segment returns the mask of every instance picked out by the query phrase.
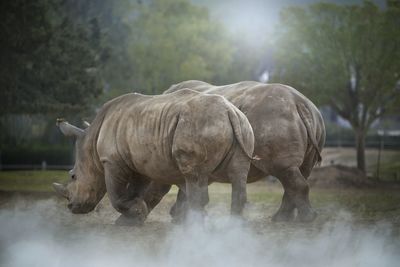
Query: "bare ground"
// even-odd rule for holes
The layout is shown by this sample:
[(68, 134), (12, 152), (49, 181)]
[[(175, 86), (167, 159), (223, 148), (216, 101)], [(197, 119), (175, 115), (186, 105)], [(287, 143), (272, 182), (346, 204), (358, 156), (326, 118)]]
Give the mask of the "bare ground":
[(85, 215), (74, 215), (67, 210), (65, 201), (51, 194), (8, 193), (0, 195), (0, 265), (9, 266), (171, 266), (311, 266), (396, 266), (399, 259), (397, 252), (400, 248), (400, 190), (313, 189), (311, 193), (311, 200), (319, 215), (313, 223), (273, 223), (269, 220), (280, 204), (282, 189), (278, 182), (274, 183), (259, 181), (248, 186), (249, 203), (247, 204), (243, 220), (237, 220), (229, 216), (230, 186), (226, 184), (214, 184), (209, 187), (211, 201), (207, 208), (208, 215), (203, 223), (191, 221), (189, 225), (174, 225), (171, 221), (168, 212), (176, 197), (176, 188), (169, 193), (150, 215), (142, 227), (126, 227), (113, 225), (119, 214), (111, 206), (106, 196), (94, 211)]
[[(350, 167), (354, 167), (357, 165), (356, 158), (356, 152), (355, 148), (341, 147), (328, 147), (323, 149), (322, 154), (322, 162), (321, 166), (337, 165), (341, 165)], [(366, 161), (368, 176), (375, 176), (377, 171), (377, 167), (379, 151), (378, 149), (370, 148), (365, 150)], [(381, 153), (381, 158), (380, 160), (381, 164), (385, 162), (400, 162), (400, 151), (396, 150), (382, 150)]]
[[(285, 227), (313, 228), (335, 218), (339, 212), (345, 211), (351, 213), (351, 219), (355, 219), (361, 222), (366, 222), (388, 220), (395, 224), (400, 224), (400, 192), (399, 187), (379, 189), (358, 189), (341, 187), (329, 188), (313, 188), (310, 193), (310, 198), (312, 203), (319, 215), (316, 221), (310, 224), (294, 223), (272, 223), (270, 219), (279, 206), (283, 190), (278, 182), (268, 182), (264, 180), (247, 185), (248, 201), (244, 215), (246, 221), (251, 225), (267, 229), (274, 228), (278, 225)], [(59, 198), (51, 193), (42, 194), (28, 193), (1, 193), (0, 198), (0, 210), (7, 210), (28, 211), (34, 208), (43, 216), (58, 223), (80, 227), (93, 225), (118, 229), (123, 227), (113, 225), (119, 214), (112, 207), (106, 195), (94, 211), (88, 214), (80, 215), (71, 214), (66, 207), (66, 200)], [(150, 214), (144, 226), (137, 229), (133, 227), (126, 228), (141, 232), (149, 230), (169, 228), (173, 226), (169, 213), (169, 210), (176, 198), (177, 188), (173, 188)], [(210, 201), (207, 207), (209, 221), (219, 217), (229, 216), (230, 202), (230, 184), (212, 184), (209, 189)]]

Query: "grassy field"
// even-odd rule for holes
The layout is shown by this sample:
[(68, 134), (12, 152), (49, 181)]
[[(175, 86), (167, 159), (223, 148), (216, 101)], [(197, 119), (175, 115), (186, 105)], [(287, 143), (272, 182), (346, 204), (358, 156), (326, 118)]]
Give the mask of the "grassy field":
[[(313, 206), (327, 221), (331, 215), (335, 213), (335, 209), (344, 209), (350, 212), (362, 220), (389, 218), (389, 220), (400, 222), (400, 190), (386, 186), (385, 189), (379, 188), (371, 189), (345, 188), (332, 188), (328, 189), (312, 188), (310, 194), (310, 198)], [(37, 193), (44, 193), (53, 192), (51, 184), (54, 182), (66, 182), (68, 179), (68, 171), (0, 171), (0, 191), (5, 192), (19, 192), (23, 194), (30, 192)], [(247, 185), (249, 203), (263, 205), (262, 209), (268, 210), (267, 214), (271, 217), (279, 206), (283, 192), (283, 190), (279, 182), (274, 183), (263, 181)], [(323, 165), (328, 165), (332, 160), (337, 164), (350, 165), (354, 165), (354, 149), (344, 148), (326, 148), (323, 155), (324, 159)], [(393, 180), (393, 173), (399, 172), (400, 168), (400, 151), (386, 151), (382, 154), (381, 175), (388, 180)], [(210, 197), (210, 206), (224, 206), (223, 210), (229, 210), (230, 196), (230, 185), (224, 184), (214, 184), (209, 187)], [(377, 150), (367, 150), (367, 155), (368, 171), (373, 172), (376, 162)], [(174, 186), (170, 193), (164, 198), (171, 206), (177, 194), (177, 188)], [(167, 218), (169, 214), (164, 214)]]
[(48, 192), (52, 191), (52, 186), (51, 186), (53, 182), (63, 182), (67, 181), (68, 177), (68, 171), (0, 171), (0, 191), (7, 191), (30, 192)]
[[(388, 188), (384, 189), (366, 189), (350, 188), (344, 189), (332, 188), (328, 189), (324, 188), (312, 188), (310, 192), (310, 200), (314, 209), (319, 213), (318, 221), (328, 221), (336, 216), (339, 211), (345, 211), (352, 214), (353, 219), (361, 222), (365, 222), (386, 220), (400, 226), (400, 190)], [(279, 182), (273, 184), (265, 181), (260, 181), (247, 186), (248, 197), (249, 205), (248, 209), (252, 210), (252, 206), (257, 206), (257, 209), (265, 210), (270, 218), (279, 206), (283, 194), (283, 190)], [(210, 197), (210, 206), (225, 205), (224, 209), (229, 209), (230, 193), (230, 186), (223, 184), (212, 184), (209, 189)]]
[[(48, 192), (52, 191), (51, 184), (54, 182), (65, 182), (68, 178), (68, 171), (0, 171), (0, 191), (39, 192)], [(380, 172), (380, 180), (400, 180), (400, 151), (392, 150), (384, 150), (381, 155)], [(322, 165), (339, 164), (349, 166), (354, 166), (356, 165), (354, 148), (325, 148), (322, 153), (323, 159)], [(369, 177), (376, 178), (378, 150), (376, 149), (367, 149), (366, 152), (367, 170)], [(252, 197), (258, 198), (257, 194)]]
[[(330, 212), (326, 212), (327, 210), (340, 208), (348, 211), (354, 214), (362, 220), (377, 219), (388, 216), (399, 216), (395, 221), (400, 220), (400, 201), (400, 191), (393, 189), (360, 189), (354, 188), (340, 189), (334, 188), (328, 189), (312, 188), (310, 194), (311, 202), (315, 209), (324, 211), (322, 215), (328, 218)], [(54, 182), (66, 182), (69, 174), (65, 171), (4, 171), (0, 173), (0, 191), (7, 192), (21, 192), (22, 194), (30, 192), (42, 193), (53, 192), (51, 185)], [(249, 203), (262, 204), (269, 210), (271, 216), (280, 203), (283, 192), (283, 190), (279, 182), (274, 183), (263, 181), (247, 185)], [(227, 206), (222, 209), (228, 211), (230, 200), (230, 185), (214, 183), (209, 187), (210, 201), (210, 206)], [(174, 186), (170, 193), (165, 197), (167, 202), (173, 203), (178, 189)]]

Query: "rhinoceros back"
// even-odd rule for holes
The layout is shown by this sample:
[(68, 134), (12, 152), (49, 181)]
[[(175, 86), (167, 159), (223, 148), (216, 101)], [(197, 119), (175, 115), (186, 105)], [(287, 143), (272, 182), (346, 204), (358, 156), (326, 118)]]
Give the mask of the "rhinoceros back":
[[(228, 152), (232, 144), (232, 138), (236, 138), (243, 150), (251, 157), (254, 148), (254, 138), (250, 124), (245, 116), (222, 96), (206, 94), (187, 89), (167, 95), (149, 96), (129, 94), (121, 97), (117, 100), (109, 103), (106, 114), (98, 135), (98, 152), (102, 161), (113, 161), (126, 168), (126, 171), (134, 170), (160, 181), (164, 178), (178, 177), (176, 180), (163, 181), (169, 183), (180, 183), (179, 175), (183, 171), (176, 168), (176, 155), (187, 158), (191, 161), (188, 165), (196, 167), (202, 165), (207, 157), (209, 162), (209, 171), (216, 167)], [(189, 167), (186, 171), (192, 171)]]
[(170, 93), (181, 89), (185, 87), (198, 91), (213, 94), (218, 94), (224, 96), (242, 111), (241, 104), (246, 98), (246, 94), (259, 94), (257, 98), (259, 99), (268, 98), (270, 93), (277, 89), (285, 91), (295, 106), (300, 117), (307, 131), (307, 135), (309, 139), (310, 148), (315, 150), (317, 157), (316, 162), (322, 162), (321, 151), (324, 144), (325, 136), (325, 129), (322, 117), (315, 105), (306, 97), (292, 87), (280, 84), (265, 84), (253, 81), (245, 81), (233, 84), (217, 86), (202, 81), (190, 80), (173, 85), (163, 93)]

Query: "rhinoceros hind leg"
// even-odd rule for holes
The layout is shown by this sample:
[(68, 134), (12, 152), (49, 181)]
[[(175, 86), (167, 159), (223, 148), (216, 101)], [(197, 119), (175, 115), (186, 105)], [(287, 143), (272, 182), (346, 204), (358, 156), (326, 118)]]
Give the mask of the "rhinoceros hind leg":
[(285, 192), (283, 196), (281, 205), (278, 211), (273, 215), (272, 220), (274, 222), (286, 222), (293, 221), (295, 218), (295, 205), (288, 196), (289, 195)]
[(291, 167), (280, 173), (278, 176), (277, 176), (281, 182), (284, 188), (285, 192), (283, 197), (281, 206), (277, 213), (272, 219), (276, 221), (293, 220), (292, 213), (295, 207), (298, 213), (296, 220), (302, 222), (308, 222), (312, 221), (316, 218), (317, 214), (311, 207), (309, 199), (309, 188), (308, 184), (306, 180), (303, 176), (298, 167)]
[(185, 211), (185, 216), (187, 216), (189, 210), (200, 214), (204, 214), (205, 210), (204, 209), (206, 205), (207, 205), (209, 201), (208, 188), (208, 178), (206, 175), (198, 174), (185, 174), (186, 189), (187, 205), (185, 205), (187, 211)]
[(246, 187), (247, 177), (250, 167), (250, 162), (247, 156), (243, 153), (241, 149), (237, 148), (227, 167), (227, 174), (230, 181), (232, 185), (231, 204), (231, 214), (241, 216), (245, 205), (247, 201), (247, 196)]
[(276, 222), (290, 222), (295, 220), (295, 210), (283, 212), (279, 210), (272, 216), (271, 221)]
[[(188, 200), (184, 191), (185, 190), (179, 189), (177, 199), (175, 203), (172, 207), (170, 211), (170, 214), (172, 218), (172, 222), (176, 224), (180, 224), (190, 217), (191, 222), (195, 222), (202, 221), (207, 213), (204, 209), (204, 207), (200, 209), (190, 209), (189, 205)], [(207, 204), (209, 199), (207, 193), (207, 196), (202, 205), (206, 205)]]
[(315, 220), (317, 216), (317, 212), (311, 209), (311, 210), (306, 212), (300, 213), (298, 215), (296, 219), (299, 222), (311, 222)]

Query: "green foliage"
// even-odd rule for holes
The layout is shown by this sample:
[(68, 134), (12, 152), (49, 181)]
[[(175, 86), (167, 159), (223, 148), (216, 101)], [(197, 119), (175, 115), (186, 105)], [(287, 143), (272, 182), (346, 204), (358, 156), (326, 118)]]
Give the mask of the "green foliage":
[[(256, 74), (258, 75), (257, 71), (259, 71), (260, 63), (262, 61), (263, 49), (265, 47), (255, 45), (250, 41), (246, 39), (245, 34), (237, 36), (231, 35), (228, 36), (228, 40), (233, 50), (232, 62), (228, 69), (226, 73), (221, 73), (217, 77), (213, 82), (213, 83), (218, 85), (223, 84), (227, 84), (234, 83), (242, 81), (251, 80), (257, 80)], [(218, 69), (217, 72), (218, 75)]]
[(95, 70), (97, 66), (90, 39), (85, 28), (74, 25), (61, 11), (63, 1), (42, 0), (36, 1), (17, 0), (15, 1), (3, 1), (0, 5), (0, 13), (2, 18), (1, 59), (2, 66), (7, 66), (0, 69), (0, 110), (1, 114), (47, 113), (83, 110), (87, 107), (90, 99), (101, 92)]
[(400, 95), (397, 83), (400, 79), (400, 9), (394, 6), (390, 7), (384, 12), (371, 2), (366, 1), (361, 5), (338, 5), (326, 3), (315, 4), (306, 9), (297, 7), (287, 8), (281, 15), (283, 26), (278, 43), (277, 59), (278, 71), (276, 79), (282, 80), (294, 85), (299, 88), (319, 104), (329, 104), (344, 118), (348, 120), (354, 127), (366, 130), (373, 121), (398, 105), (400, 101)]
[(342, 117), (352, 125), (356, 137), (357, 157), (357, 165), (359, 169), (365, 171), (365, 136), (371, 124), (377, 119), (388, 113), (399, 110), (400, 98), (400, 6), (393, 0), (385, 10), (380, 10), (376, 5), (369, 1), (365, 1), (362, 5), (338, 5), (327, 3), (319, 3), (311, 5), (307, 8), (293, 7), (283, 10), (281, 20), (282, 26), (277, 46), (278, 50), (276, 54), (277, 68), (275, 80), (293, 85), (302, 91), (319, 105), (328, 104)]
[[(86, 115), (93, 113), (93, 108), (107, 99), (132, 90), (147, 93), (160, 93), (174, 83), (189, 79), (198, 79), (220, 84), (252, 79), (259, 62), (259, 51), (250, 53), (251, 44), (247, 44), (242, 36), (238, 38), (229, 35), (220, 23), (210, 17), (206, 8), (194, 5), (189, 0), (139, 1), (128, 0), (115, 2), (104, 0), (82, 1), (42, 0), (31, 2), (24, 0), (2, 2), (0, 11), (3, 19), (3, 36), (1, 40), (2, 64), (8, 67), (0, 69), (0, 84), (1, 114), (52, 114), (52, 116), (82, 112)], [(106, 93), (102, 97), (101, 87)]]
[(47, 145), (27, 144), (29, 145), (11, 146), (6, 146), (1, 149), (1, 163), (5, 165), (41, 165), (42, 161), (44, 161), (49, 165), (72, 165), (73, 159), (73, 145)]
[(232, 62), (232, 55), (233, 49), (229, 43), (221, 25), (210, 20), (207, 10), (192, 4), (187, 0), (169, 0), (165, 1), (153, 1), (149, 3), (135, 5), (136, 11), (135, 15), (125, 23), (131, 28), (131, 35), (129, 53), (133, 65), (132, 82), (133, 90), (151, 94), (160, 93), (168, 88), (171, 84), (190, 79), (212, 81), (225, 74)]
[[(392, 159), (388, 162), (381, 163), (379, 167), (379, 179), (392, 181), (393, 180), (400, 181), (400, 163), (397, 157), (396, 159)], [(376, 171), (378, 167), (377, 168), (377, 163), (375, 166), (371, 167), (371, 170), (375, 173), (373, 174), (377, 175)]]
[[(133, 65), (131, 61), (128, 57), (128, 50), (130, 34), (130, 29), (125, 23), (125, 19), (135, 12), (135, 7), (131, 5), (132, 0), (120, 1), (96, 0), (87, 1), (75, 0), (70, 0), (64, 2), (63, 10), (74, 24), (85, 28), (89, 34), (91, 47), (95, 52), (95, 57), (98, 64), (96, 71), (101, 81), (106, 92), (112, 89), (122, 89), (126, 90), (131, 87), (133, 69)], [(100, 103), (104, 100), (100, 98)]]
[[(243, 36), (237, 38), (229, 35), (219, 22), (210, 17), (206, 8), (197, 6), (188, 0), (146, 1), (125, 0), (121, 1), (95, 0), (88, 1), (74, 0), (41, 0), (35, 1), (17, 0), (15, 1), (3, 1), (0, 5), (2, 20), (1, 56), (0, 83), (0, 150), (8, 149), (7, 154), (12, 162), (31, 162), (34, 157), (40, 162), (47, 152), (38, 152), (38, 148), (44, 144), (66, 144), (54, 125), (55, 119), (61, 115), (78, 124), (81, 118), (90, 121), (97, 107), (111, 98), (133, 90), (149, 94), (160, 93), (174, 83), (189, 79), (199, 79), (218, 84), (228, 83), (253, 79), (259, 56)], [(59, 163), (65, 162), (63, 157)], [(18, 154), (22, 160), (17, 160)]]

